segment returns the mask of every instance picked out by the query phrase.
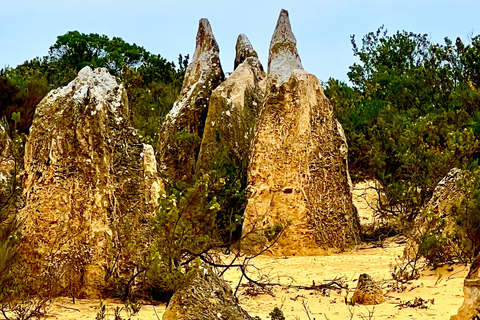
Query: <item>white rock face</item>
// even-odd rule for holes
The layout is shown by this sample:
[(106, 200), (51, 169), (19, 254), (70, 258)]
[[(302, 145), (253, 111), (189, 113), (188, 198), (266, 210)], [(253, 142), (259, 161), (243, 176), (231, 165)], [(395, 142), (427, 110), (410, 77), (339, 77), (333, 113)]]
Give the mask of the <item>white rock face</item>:
[(105, 283), (107, 270), (112, 275), (128, 278), (134, 270), (134, 266), (142, 260), (148, 241), (148, 226), (146, 222), (153, 213), (157, 191), (155, 165), (151, 147), (143, 147), (128, 119), (128, 106), (125, 90), (105, 69), (84, 67), (74, 80), (64, 87), (50, 92), (37, 107), (25, 153), (25, 208), (20, 212), (25, 228), (23, 232), (26, 240), (22, 245), (22, 250), (32, 263), (32, 267), (44, 277), (53, 279), (59, 294), (66, 290), (78, 297), (98, 297), (100, 288)]
[(258, 60), (258, 56), (246, 35), (242, 33), (238, 36), (236, 44), (236, 55), (234, 63), (234, 71), (241, 64), (249, 57), (257, 58)]
[(289, 15), (286, 10), (282, 9), (270, 44), (268, 66), (268, 74), (269, 80), (280, 85), (289, 79), (292, 72), (297, 72), (298, 74), (305, 73), (301, 61), (296, 45), (297, 44), (296, 39), (292, 31), (289, 19)]
[(288, 227), (271, 252), (280, 255), (299, 255), (316, 254), (327, 248), (345, 249), (356, 244), (359, 239), (359, 223), (357, 213), (353, 204), (346, 158), (348, 151), (342, 127), (336, 119), (328, 100), (325, 96), (320, 81), (313, 75), (303, 70), (296, 46), (296, 41), (291, 29), (287, 11), (282, 10), (271, 42), (265, 101), (260, 118), (257, 123), (248, 170), (248, 185), (251, 192), (244, 216), (243, 235), (247, 238), (246, 247), (263, 247), (266, 243), (266, 238), (262, 230), (273, 227), (279, 224)]
[(194, 171), (196, 158), (200, 149), (200, 143), (203, 133), (211, 93), (224, 79), (219, 57), (219, 48), (207, 19), (200, 19), (196, 41), (196, 47), (192, 62), (187, 68), (181, 92), (166, 120), (160, 129), (160, 136), (157, 148), (158, 152), (157, 157), (160, 168), (165, 169), (167, 175), (174, 178), (188, 180), (192, 177)]
[(189, 108), (193, 96), (200, 92), (204, 93), (212, 90), (212, 86), (219, 85), (218, 80), (223, 81), (224, 75), (219, 61), (219, 47), (213, 34), (209, 21), (203, 17), (199, 22), (199, 28), (197, 34), (195, 52), (191, 62), (187, 68), (180, 96), (169, 113), (168, 117), (175, 119), (185, 107)]

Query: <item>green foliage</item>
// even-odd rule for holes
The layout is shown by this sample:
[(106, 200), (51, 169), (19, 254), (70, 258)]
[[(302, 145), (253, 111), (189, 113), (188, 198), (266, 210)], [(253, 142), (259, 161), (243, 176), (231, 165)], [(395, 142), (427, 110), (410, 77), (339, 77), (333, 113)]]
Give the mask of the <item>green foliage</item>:
[(457, 184), (461, 197), (451, 204), (447, 214), (440, 216), (435, 213), (429, 212), (426, 217), (426, 222), (424, 227), (424, 231), (419, 237), (414, 239), (418, 245), (418, 251), (419, 255), (427, 259), (429, 263), (435, 266), (439, 264), (451, 261), (458, 260), (465, 262), (473, 260), (480, 252), (480, 170), (475, 162), (471, 168), (462, 172), (463, 177)]
[(221, 245), (216, 224), (216, 219), (220, 206), (215, 195), (216, 191), (223, 187), (222, 181), (216, 181), (206, 174), (199, 178), (191, 185), (187, 185), (180, 182), (176, 185), (167, 185), (166, 192), (160, 197), (158, 210), (156, 216), (152, 221), (154, 229), (155, 240), (150, 257), (150, 264), (147, 277), (150, 285), (161, 292), (174, 292), (183, 284), (194, 271), (196, 267), (195, 260), (212, 249)]
[[(159, 208), (152, 222), (155, 241), (151, 249), (147, 271), (147, 280), (151, 288), (159, 293), (172, 293), (180, 287), (192, 276), (197, 269), (201, 260), (210, 261), (213, 252), (223, 248), (229, 248), (231, 243), (239, 237), (243, 213), (246, 203), (246, 196), (239, 172), (228, 162), (223, 162), (218, 169), (195, 177), (192, 183), (181, 181), (167, 180), (166, 191), (159, 199)], [(181, 132), (177, 140), (190, 145), (192, 136)]]
[(142, 47), (135, 44), (131, 45), (118, 37), (114, 37), (110, 40), (106, 35), (90, 34), (84, 34), (77, 31), (71, 31), (63, 35), (58, 36), (55, 44), (50, 47), (49, 54), (50, 59), (72, 68), (78, 72), (85, 66), (89, 66), (93, 68), (100, 67), (106, 67), (114, 75), (119, 75), (125, 67), (135, 68), (140, 66), (149, 57), (149, 53)]
[[(138, 314), (142, 306), (140, 302), (135, 302), (127, 301), (123, 307), (116, 306), (113, 311), (114, 320), (131, 320), (133, 316)], [(107, 307), (102, 299), (99, 304), (98, 310), (96, 315), (95, 320), (109, 320)], [(121, 316), (123, 310), (128, 315), (125, 319)]]
[(277, 307), (275, 307), (272, 312), (269, 313), (270, 318), (273, 320), (285, 320), (285, 317), (282, 310), (281, 310)]
[(173, 62), (168, 62), (159, 55), (153, 54), (135, 44), (130, 44), (117, 37), (111, 39), (104, 35), (79, 33), (78, 31), (72, 31), (57, 37), (57, 41), (51, 46), (47, 56), (30, 60), (14, 68), (9, 68), (0, 71), (0, 114), (10, 119), (13, 112), (19, 111), (23, 115), (18, 127), (21, 132), (27, 133), (33, 119), (35, 108), (44, 96), (51, 90), (67, 84), (76, 77), (77, 73), (85, 66), (107, 68), (112, 75), (119, 76), (127, 91), (134, 126), (138, 129), (145, 142), (156, 143), (158, 128), (175, 101), (182, 84), (189, 56), (179, 56), (179, 66), (177, 70)]
[(421, 236), (418, 251), (419, 249), (419, 255), (425, 257), (435, 268), (440, 262), (445, 262), (446, 258), (447, 258), (445, 254), (444, 247), (447, 241), (445, 238), (438, 234), (431, 232), (429, 232)]
[(458, 38), (454, 47), (447, 38), (444, 45), (430, 43), (427, 35), (399, 32), (390, 37), (382, 27), (364, 36), (361, 47), (357, 46), (354, 35), (352, 37), (353, 53), (360, 60), (352, 66), (348, 75), (353, 87), (334, 79), (328, 80), (326, 92), (345, 131), (349, 145), (349, 166), (353, 180), (375, 179), (380, 183), (382, 196), (380, 206), (383, 213), (396, 219), (398, 231), (408, 230), (422, 207), (430, 197), (437, 182), (453, 167), (468, 163), (478, 156), (479, 146), (478, 135), (480, 131), (478, 109), (479, 88), (473, 80), (478, 71), (478, 65), (470, 63), (474, 57), (480, 58), (478, 54), (479, 38), (474, 38), (471, 45), (464, 45)]
[(272, 241), (273, 240), (283, 231), (284, 227), (284, 226), (280, 224), (277, 224), (273, 226), (267, 226), (264, 231), (264, 234), (268, 241)]

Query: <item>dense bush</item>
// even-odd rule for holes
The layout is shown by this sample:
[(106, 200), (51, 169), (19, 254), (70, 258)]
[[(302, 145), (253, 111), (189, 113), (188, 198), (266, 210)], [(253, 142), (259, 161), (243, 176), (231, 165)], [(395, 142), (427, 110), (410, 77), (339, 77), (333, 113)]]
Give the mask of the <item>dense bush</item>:
[(339, 120), (344, 127), (349, 145), (349, 167), (353, 180), (374, 179), (379, 182), (381, 198), (380, 211), (393, 220), (398, 232), (410, 229), (415, 218), (431, 196), (434, 188), (440, 179), (453, 167), (469, 163), (479, 156), (479, 113), (480, 93), (478, 82), (479, 64), (473, 62), (479, 59), (480, 37), (474, 37), (471, 44), (465, 46), (459, 38), (454, 45), (447, 38), (444, 45), (430, 43), (427, 35), (399, 32), (391, 36), (382, 28), (363, 37), (361, 48), (352, 35), (353, 53), (360, 60), (350, 67), (349, 77), (352, 86), (331, 78), (326, 85), (326, 93), (334, 107)]
[(13, 112), (21, 112), (22, 117), (18, 125), (19, 132), (27, 133), (31, 125), (36, 106), (47, 93), (51, 90), (67, 84), (76, 77), (77, 73), (85, 66), (107, 68), (112, 75), (118, 76), (123, 83), (127, 91), (133, 124), (138, 129), (141, 136), (146, 142), (155, 144), (158, 137), (158, 127), (172, 106), (181, 87), (186, 67), (188, 63), (188, 54), (185, 58), (180, 55), (178, 69), (173, 62), (168, 62), (159, 55), (152, 54), (143, 48), (135, 44), (130, 44), (117, 37), (110, 39), (106, 35), (90, 34), (83, 34), (76, 31), (72, 31), (58, 37), (56, 42), (50, 48), (48, 55), (28, 61), (14, 68), (9, 68), (0, 71), (0, 114), (10, 119)]
[(425, 224), (419, 226), (420, 231), (413, 235), (413, 239), (418, 248), (418, 256), (426, 258), (429, 263), (435, 266), (444, 263), (454, 261), (471, 262), (480, 252), (480, 170), (475, 162), (473, 168), (462, 170), (462, 177), (457, 183), (457, 192), (460, 196), (447, 206), (448, 212), (440, 215), (436, 212), (423, 212)]

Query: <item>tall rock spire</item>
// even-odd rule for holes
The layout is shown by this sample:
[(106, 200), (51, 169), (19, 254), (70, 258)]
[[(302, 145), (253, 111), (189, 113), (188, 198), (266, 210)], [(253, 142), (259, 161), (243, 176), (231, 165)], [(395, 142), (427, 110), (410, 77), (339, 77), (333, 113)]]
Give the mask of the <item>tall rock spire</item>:
[(239, 164), (248, 162), (250, 146), (254, 135), (254, 128), (262, 108), (265, 89), (264, 82), (266, 75), (254, 49), (245, 35), (241, 34), (238, 38), (236, 48), (235, 70), (226, 80), (213, 91), (210, 100), (201, 147), (196, 166), (197, 171), (209, 172), (228, 160), (232, 166), (241, 167), (242, 182), (246, 180), (246, 166), (240, 166)]
[(291, 28), (288, 11), (282, 9), (279, 16), (275, 30), (270, 43), (268, 66), (268, 76), (273, 80), (279, 80), (280, 83), (287, 80), (292, 72), (296, 69), (304, 70), (303, 68), (299, 54), (296, 46), (297, 42)]
[[(101, 295), (100, 289), (110, 275), (105, 266), (115, 266), (115, 274), (124, 279), (132, 279), (132, 266), (139, 261), (143, 261), (148, 243), (148, 221), (153, 213), (160, 189), (152, 147), (141, 143), (136, 130), (130, 125), (126, 91), (106, 69), (85, 67), (78, 74), (67, 86), (50, 91), (37, 106), (25, 150), (24, 200), (26, 206), (18, 213), (24, 225), (22, 251), (34, 272), (39, 272), (54, 285), (48, 288), (54, 292), (70, 292), (73, 296), (97, 298)], [(129, 228), (135, 231), (134, 235), (125, 231)]]
[(260, 117), (256, 125), (248, 171), (248, 187), (251, 191), (244, 216), (243, 233), (246, 246), (256, 250), (264, 247), (270, 240), (263, 230), (278, 229), (278, 225), (289, 226), (275, 245), (270, 251), (281, 255), (316, 253), (320, 250), (333, 248), (344, 249), (355, 245), (359, 239), (359, 222), (356, 210), (353, 205), (348, 173), (347, 154), (347, 146), (341, 125), (336, 119), (333, 110), (324, 94), (320, 81), (313, 75), (303, 70), (296, 46), (296, 41), (291, 29), (287, 11), (282, 10), (271, 42), (266, 94)]
[(207, 18), (202, 18), (199, 22), (199, 27), (197, 32), (196, 41), (196, 46), (195, 51), (192, 62), (201, 59), (202, 54), (209, 52), (219, 53), (219, 47), (213, 34), (210, 23)]
[(200, 149), (200, 142), (202, 138), (211, 93), (224, 79), (224, 74), (220, 63), (219, 48), (212, 31), (210, 24), (207, 19), (200, 19), (196, 40), (196, 47), (192, 62), (187, 68), (181, 92), (160, 130), (159, 141), (157, 148), (157, 157), (161, 169), (165, 170), (168, 176), (189, 181), (193, 174), (196, 158)]
[(254, 49), (246, 35), (242, 33), (238, 36), (236, 44), (236, 55), (234, 63), (234, 70), (242, 63), (244, 62), (246, 58), (251, 57), (258, 58), (257, 52)]

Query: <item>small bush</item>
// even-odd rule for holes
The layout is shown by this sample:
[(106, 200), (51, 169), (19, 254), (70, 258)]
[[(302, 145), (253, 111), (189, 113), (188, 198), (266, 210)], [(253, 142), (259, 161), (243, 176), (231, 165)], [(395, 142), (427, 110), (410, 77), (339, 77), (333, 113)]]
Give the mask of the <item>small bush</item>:
[(277, 307), (275, 307), (272, 312), (269, 313), (269, 317), (270, 316), (272, 320), (285, 320), (285, 317), (282, 310), (281, 310)]

